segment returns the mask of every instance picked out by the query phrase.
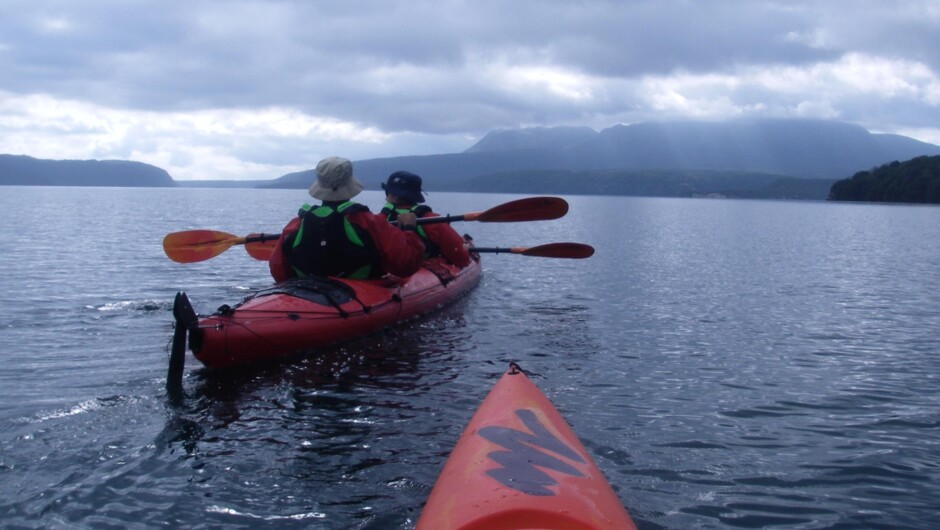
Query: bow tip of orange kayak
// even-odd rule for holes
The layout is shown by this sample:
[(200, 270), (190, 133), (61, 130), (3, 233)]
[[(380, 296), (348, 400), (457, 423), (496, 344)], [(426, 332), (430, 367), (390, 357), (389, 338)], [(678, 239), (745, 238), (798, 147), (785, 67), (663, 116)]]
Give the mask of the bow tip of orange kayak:
[(488, 394), (462, 433), (438, 478), (418, 520), (416, 530), (612, 530), (631, 530), (636, 528), (628, 513), (569, 425), (536, 385), (513, 363)]

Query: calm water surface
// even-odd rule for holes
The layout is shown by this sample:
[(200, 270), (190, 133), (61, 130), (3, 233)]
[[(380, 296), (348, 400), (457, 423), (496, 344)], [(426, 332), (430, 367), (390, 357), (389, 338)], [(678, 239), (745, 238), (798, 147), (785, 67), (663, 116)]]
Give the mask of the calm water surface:
[[(520, 224), (464, 223), (456, 228), (473, 234), (481, 246), (532, 245), (560, 240), (593, 244), (597, 255), (585, 261), (487, 255), (483, 282), (470, 296), (432, 316), (310, 356), (222, 375), (206, 371), (190, 356), (187, 361), (184, 404), (172, 406), (164, 391), (173, 295), (184, 289), (202, 314), (239, 300), (251, 289), (269, 284), (266, 267), (237, 247), (203, 264), (178, 265), (164, 257), (160, 240), (169, 231), (209, 227), (237, 234), (278, 230), (306, 198), (304, 191), (4, 187), (0, 202), (0, 360), (0, 526), (12, 528), (250, 528), (411, 529), (441, 467), (467, 420), (511, 359), (520, 363), (567, 418), (641, 528), (936, 528), (940, 481), (940, 208), (828, 203), (569, 197), (571, 212), (559, 221)], [(441, 214), (483, 210), (517, 196), (433, 193), (428, 198)], [(382, 196), (366, 191), (361, 200), (378, 209)]]

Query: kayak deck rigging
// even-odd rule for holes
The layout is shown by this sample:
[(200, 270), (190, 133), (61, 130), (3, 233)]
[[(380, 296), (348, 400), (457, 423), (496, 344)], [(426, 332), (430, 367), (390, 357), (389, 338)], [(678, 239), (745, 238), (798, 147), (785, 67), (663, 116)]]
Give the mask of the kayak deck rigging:
[[(216, 314), (227, 315), (241, 308), (250, 301), (261, 297), (277, 295), (287, 295), (337, 310), (342, 317), (348, 316), (342, 305), (352, 300), (359, 303), (364, 313), (368, 313), (371, 308), (360, 300), (353, 289), (346, 284), (331, 278), (315, 277), (304, 277), (291, 279), (257, 291), (251, 294), (233, 307), (222, 305)], [(253, 311), (250, 308), (243, 311)], [(315, 311), (302, 311), (306, 312), (317, 312)]]

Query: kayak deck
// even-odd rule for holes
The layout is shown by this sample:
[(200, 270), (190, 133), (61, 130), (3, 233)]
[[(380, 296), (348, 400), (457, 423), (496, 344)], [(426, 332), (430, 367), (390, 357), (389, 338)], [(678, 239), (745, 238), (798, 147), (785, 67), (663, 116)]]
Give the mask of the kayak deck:
[(623, 505), (572, 430), (551, 403), (516, 365), (512, 364), (492, 389), (471, 419), (446, 462), (417, 522), (416, 530), (506, 530), (529, 529), (579, 530), (628, 530), (636, 528)]

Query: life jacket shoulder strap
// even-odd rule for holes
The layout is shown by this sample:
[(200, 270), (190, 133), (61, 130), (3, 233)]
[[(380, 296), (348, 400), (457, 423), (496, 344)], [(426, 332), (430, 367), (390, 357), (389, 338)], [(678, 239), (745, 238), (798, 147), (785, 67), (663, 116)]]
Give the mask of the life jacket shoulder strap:
[(298, 216), (302, 217), (308, 214), (313, 214), (319, 217), (325, 217), (335, 212), (346, 214), (350, 214), (365, 211), (369, 211), (368, 207), (362, 204), (356, 203), (351, 201), (347, 201), (334, 208), (328, 205), (322, 205), (315, 207), (305, 203), (298, 211)]
[(336, 210), (345, 215), (366, 211), (366, 212), (370, 211), (368, 207), (362, 204), (351, 202), (347, 202), (340, 205)]
[(391, 203), (386, 203), (380, 212), (384, 214), (389, 221), (395, 221), (399, 214), (409, 212), (414, 213), (419, 219), (433, 210), (428, 205), (418, 205), (411, 208), (395, 208)]

